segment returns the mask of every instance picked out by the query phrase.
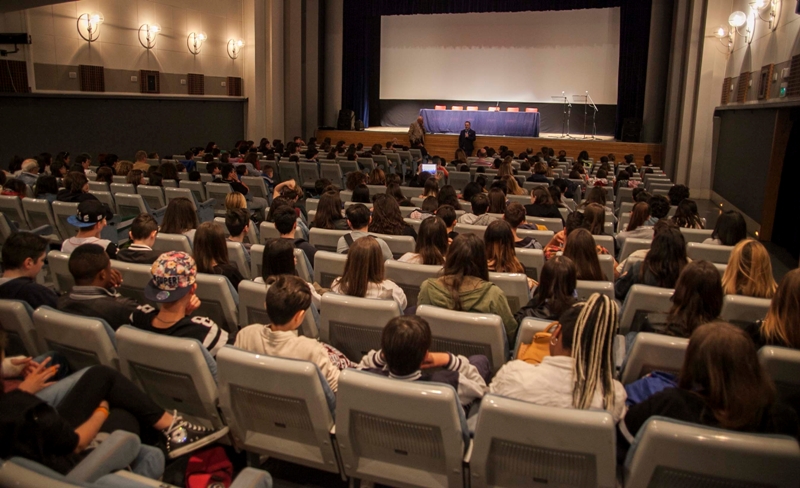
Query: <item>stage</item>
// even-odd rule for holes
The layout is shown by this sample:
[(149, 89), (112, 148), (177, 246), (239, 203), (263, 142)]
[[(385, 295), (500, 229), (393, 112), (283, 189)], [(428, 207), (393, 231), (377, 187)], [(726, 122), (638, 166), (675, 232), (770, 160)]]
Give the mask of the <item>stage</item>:
[[(617, 161), (622, 161), (625, 154), (633, 154), (637, 163), (641, 164), (646, 153), (652, 156), (654, 165), (662, 166), (662, 144), (622, 142), (617, 141), (610, 137), (600, 137), (596, 140), (583, 139), (583, 135), (572, 135), (573, 139), (560, 138), (561, 134), (545, 133), (536, 138), (528, 137), (485, 136), (478, 134), (474, 147), (490, 146), (497, 150), (503, 144), (517, 154), (529, 147), (538, 152), (542, 146), (552, 147), (557, 152), (562, 149), (566, 151), (568, 157), (576, 158), (581, 150), (585, 150), (596, 160), (610, 153), (615, 154)], [(408, 145), (407, 128), (393, 127), (372, 127), (363, 131), (317, 130), (316, 136), (319, 141), (329, 136), (333, 144), (342, 139), (348, 144), (361, 142), (366, 147), (378, 143), (384, 146), (386, 142), (395, 138), (400, 144)], [(458, 134), (427, 134), (425, 146), (430, 154), (443, 156), (447, 161), (453, 160), (455, 151), (458, 147)]]

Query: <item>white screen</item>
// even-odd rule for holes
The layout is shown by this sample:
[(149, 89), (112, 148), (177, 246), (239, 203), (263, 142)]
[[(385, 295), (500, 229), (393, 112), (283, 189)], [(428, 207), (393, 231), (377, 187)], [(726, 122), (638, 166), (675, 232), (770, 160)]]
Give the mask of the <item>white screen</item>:
[(587, 89), (596, 104), (617, 104), (620, 17), (619, 8), (562, 11), (382, 16), (380, 83), (381, 99), (534, 102), (551, 102), (551, 95), (560, 95), (563, 90), (572, 102), (572, 95), (583, 95)]

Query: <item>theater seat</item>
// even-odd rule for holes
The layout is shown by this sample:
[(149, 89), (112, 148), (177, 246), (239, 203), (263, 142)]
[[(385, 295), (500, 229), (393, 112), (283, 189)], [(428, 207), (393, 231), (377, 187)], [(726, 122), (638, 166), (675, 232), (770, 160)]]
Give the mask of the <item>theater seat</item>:
[(517, 107), (509, 107), (505, 110), (508, 112), (519, 112), (519, 108)]

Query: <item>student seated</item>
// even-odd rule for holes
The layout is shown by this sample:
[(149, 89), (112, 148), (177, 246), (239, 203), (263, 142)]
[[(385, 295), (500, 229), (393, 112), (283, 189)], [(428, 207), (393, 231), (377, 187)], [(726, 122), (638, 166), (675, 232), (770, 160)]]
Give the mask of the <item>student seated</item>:
[(699, 326), (692, 335), (686, 352), (676, 388), (668, 388), (653, 395), (642, 402), (630, 407), (623, 421), (618, 424), (620, 433), (618, 446), (624, 451), (650, 417), (659, 416), (712, 427), (752, 433), (789, 435), (798, 438), (798, 417), (794, 410), (777, 400), (774, 383), (759, 362), (756, 348), (743, 330), (727, 323), (715, 322)]
[(652, 226), (644, 225), (650, 217), (650, 206), (645, 202), (638, 202), (633, 207), (631, 213), (630, 220), (625, 230), (620, 231), (616, 236), (616, 244), (621, 250), (627, 238), (647, 239), (652, 240), (654, 232)]
[(486, 380), (491, 376), (491, 369), (487, 357), (479, 355), (467, 357), (444, 352), (429, 352), (432, 342), (432, 335), (427, 320), (417, 316), (402, 316), (391, 319), (384, 328), (381, 337), (381, 350), (372, 350), (364, 356), (358, 368), (374, 373), (404, 381), (422, 381), (449, 384), (457, 391), (462, 406), (468, 406), (475, 400), (482, 398), (487, 391)]
[(373, 236), (368, 236), (355, 241), (350, 248), (342, 276), (335, 279), (331, 286), (331, 292), (338, 294), (365, 298), (388, 299), (393, 299), (401, 311), (407, 307), (407, 298), (404, 291), (393, 281), (385, 279), (384, 261), (379, 244)]
[(193, 254), (198, 272), (203, 273), (221, 275), (226, 277), (234, 290), (238, 290), (239, 284), (244, 278), (238, 267), (230, 262), (222, 226), (213, 221), (201, 224), (197, 230), (193, 245)]
[(73, 227), (78, 227), (78, 231), (77, 235), (66, 240), (62, 244), (61, 251), (65, 253), (71, 253), (74, 249), (83, 244), (96, 244), (102, 247), (111, 259), (116, 259), (117, 249), (116, 244), (108, 240), (99, 238), (103, 228), (107, 227), (107, 221), (113, 218), (113, 214), (109, 208), (104, 204), (97, 200), (87, 200), (79, 203), (77, 214), (69, 216), (67, 220)]
[[(348, 207), (345, 212), (347, 220), (348, 226), (352, 231), (348, 234), (339, 238), (337, 245), (337, 252), (341, 254), (347, 254), (350, 247), (356, 240), (369, 235), (368, 231), (368, 227), (372, 220), (370, 209), (362, 204), (355, 204)], [(388, 245), (383, 239), (375, 237), (381, 249), (384, 260), (393, 259), (393, 255)]]
[(146, 264), (150, 265), (157, 259), (160, 254), (152, 249), (158, 233), (158, 225), (155, 219), (149, 214), (143, 213), (138, 216), (133, 220), (129, 234), (132, 244), (126, 248), (118, 251), (116, 257), (117, 260), (131, 263)]
[(678, 206), (675, 214), (671, 219), (678, 227), (692, 229), (704, 229), (704, 224), (703, 219), (699, 216), (696, 202), (692, 200), (687, 199), (680, 202)]
[(538, 366), (521, 360), (513, 360), (500, 369), (489, 387), (491, 393), (544, 406), (583, 409), (602, 409), (610, 413), (617, 422), (625, 416), (626, 406), (626, 393), (620, 382), (614, 379), (615, 370), (613, 358), (615, 332), (619, 326), (617, 305), (608, 297), (595, 293), (585, 302), (574, 305), (562, 314), (553, 333), (549, 345), (549, 353)]
[(460, 234), (449, 247), (441, 277), (429, 278), (422, 283), (418, 299), (418, 305), (431, 305), (452, 310), (479, 313), (492, 313), (501, 316), (509, 343), (513, 345), (518, 325), (511, 312), (506, 296), (500, 288), (489, 280), (489, 274), (484, 243), (479, 237), (471, 234)]
[(434, 216), (439, 205), (436, 197), (433, 196), (429, 196), (424, 199), (422, 206), (411, 213), (409, 217), (412, 219), (423, 220), (428, 218)]
[(526, 317), (532, 317), (550, 320), (556, 320), (570, 307), (576, 302), (577, 271), (574, 262), (566, 256), (557, 256), (550, 260), (546, 261), (541, 273), (539, 282), (530, 301), (514, 315), (515, 320), (520, 322)]
[(719, 216), (711, 237), (703, 241), (703, 244), (710, 244), (730, 246), (734, 246), (741, 241), (747, 238), (747, 225), (741, 213), (733, 210), (730, 210), (723, 213)]
[(656, 233), (650, 249), (647, 253), (644, 261), (634, 261), (630, 268), (622, 274), (615, 284), (615, 295), (618, 300), (623, 301), (634, 284), (642, 284), (664, 288), (674, 288), (680, 274), (688, 262), (686, 254), (686, 246), (684, 237), (678, 228), (673, 225)]
[(785, 347), (796, 349), (800, 349), (800, 269), (796, 268), (788, 273), (781, 282), (772, 300), (765, 319), (749, 325), (745, 328), (758, 348), (765, 345)]
[(406, 253), (397, 260), (403, 262), (417, 264), (442, 266), (444, 262), (444, 257), (447, 253), (448, 243), (447, 231), (444, 222), (436, 216), (432, 216), (421, 223), (418, 237), (416, 243), (415, 251)]
[(653, 226), (660, 220), (666, 218), (670, 210), (670, 204), (668, 198), (662, 195), (653, 195), (646, 201), (650, 207), (650, 218), (646, 221), (644, 225), (649, 226)]
[(370, 233), (400, 236), (410, 236), (416, 239), (417, 234), (413, 227), (407, 224), (403, 218), (397, 201), (391, 195), (383, 194), (377, 194), (373, 201), (372, 220), (368, 227)]
[(297, 215), (295, 211), (292, 207), (286, 205), (274, 212), (274, 223), (276, 230), (280, 233), (280, 237), (292, 241), (296, 249), (301, 249), (305, 255), (311, 268), (313, 269), (314, 263), (314, 258), (317, 251), (316, 248), (303, 238), (295, 239), (295, 233), (297, 226)]
[(456, 209), (451, 205), (445, 204), (447, 205), (441, 205), (436, 211), (436, 216), (443, 220), (447, 231), (447, 236), (450, 242), (459, 234), (454, 231), (457, 221)]
[[(298, 276), (296, 265), (296, 259), (294, 255), (294, 247), (292, 243), (286, 239), (274, 238), (265, 240), (262, 261), (261, 276), (255, 278), (253, 281), (257, 283), (270, 284), (281, 275), (287, 275)], [(312, 303), (318, 311), (320, 307), (321, 303), (321, 296), (317, 291), (314, 283), (307, 283), (310, 292), (312, 297)]]
[(183, 197), (179, 197), (171, 200), (168, 204), (165, 212), (160, 230), (161, 233), (170, 234), (180, 234), (185, 235), (191, 244), (194, 240), (196, 230), (199, 224), (198, 216), (194, 204), (190, 199)]
[(544, 187), (536, 187), (531, 193), (531, 203), (525, 206), (526, 215), (529, 216), (541, 218), (555, 218), (559, 219), (563, 222), (563, 218), (548, 189)]
[(251, 257), (250, 250), (253, 243), (243, 241), (249, 234), (251, 222), (248, 211), (242, 207), (238, 209), (230, 209), (226, 212), (225, 221), (225, 225), (228, 231), (229, 235), (227, 239), (228, 242), (236, 242), (241, 246), (248, 269), (251, 265)]
[(517, 235), (517, 229), (525, 222), (526, 212), (525, 207), (519, 203), (515, 202), (512, 202), (507, 205), (503, 218), (511, 227), (514, 239), (514, 248), (533, 249), (542, 249), (542, 245), (535, 238), (528, 236), (521, 238)]
[(297, 276), (287, 275), (278, 275), (271, 284), (266, 294), (266, 305), (272, 324), (252, 324), (240, 330), (236, 338), (235, 347), (259, 354), (309, 361), (316, 364), (334, 394), (338, 389), (338, 378), (341, 370), (354, 365), (343, 354), (332, 347), (311, 338), (299, 336), (297, 331), (305, 319), (305, 315), (312, 302), (312, 296), (307, 283)]
[(13, 299), (27, 302), (33, 310), (45, 304), (56, 309), (58, 297), (53, 290), (36, 282), (36, 278), (44, 265), (49, 242), (43, 237), (27, 232), (19, 232), (11, 235), (2, 246), (2, 263), (3, 273), (0, 279), (0, 299)]
[(488, 226), (495, 218), (487, 213), (489, 208), (489, 199), (487, 195), (483, 193), (478, 193), (472, 197), (471, 202), (472, 209), (470, 213), (465, 213), (458, 218), (458, 223), (470, 225)]
[(585, 229), (577, 229), (570, 233), (563, 251), (564, 256), (569, 257), (575, 263), (578, 273), (577, 280), (592, 281), (611, 281), (617, 277), (618, 273), (614, 272), (614, 276), (606, 276), (603, 272), (599, 260), (598, 255), (607, 255), (608, 251), (604, 248), (596, 244), (592, 235)]
[(213, 357), (225, 345), (233, 342), (233, 337), (229, 337), (227, 332), (222, 330), (211, 318), (191, 315), (200, 307), (201, 302), (195, 293), (197, 286), (196, 281), (197, 267), (193, 258), (186, 253), (173, 251), (162, 254), (151, 267), (152, 278), (145, 287), (144, 293), (147, 300), (158, 303), (161, 309), (156, 309), (149, 305), (141, 305), (130, 315), (130, 325), (146, 331), (169, 336), (197, 339)]
[(75, 285), (69, 293), (59, 298), (58, 309), (65, 312), (77, 315), (102, 319), (115, 331), (121, 326), (129, 323), (131, 314), (137, 309), (138, 305), (135, 301), (121, 296), (115, 289), (122, 281), (119, 271), (112, 269), (110, 260), (103, 249), (95, 244), (84, 244), (75, 249), (70, 255), (68, 263), (69, 270), (75, 281)]
[(315, 220), (311, 222), (310, 226), (322, 229), (343, 230), (347, 230), (347, 225), (346, 220), (342, 215), (342, 204), (338, 191), (330, 190), (325, 192), (319, 197), (319, 201), (315, 216)]
[(764, 245), (753, 239), (746, 239), (736, 244), (732, 252), (722, 279), (723, 292), (727, 295), (739, 295), (760, 298), (772, 298), (777, 290), (777, 284), (774, 279), (770, 256)]

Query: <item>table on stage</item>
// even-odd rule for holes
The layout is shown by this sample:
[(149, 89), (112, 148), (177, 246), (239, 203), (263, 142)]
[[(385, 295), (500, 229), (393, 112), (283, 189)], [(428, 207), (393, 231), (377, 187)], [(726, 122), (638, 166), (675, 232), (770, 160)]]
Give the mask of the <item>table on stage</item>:
[(539, 112), (491, 112), (482, 110), (476, 111), (420, 109), (420, 114), (423, 118), (425, 128), (428, 133), (446, 133), (459, 134), (463, 130), (466, 121), (471, 121), (471, 127), (477, 134), (484, 135), (527, 137), (539, 137)]

